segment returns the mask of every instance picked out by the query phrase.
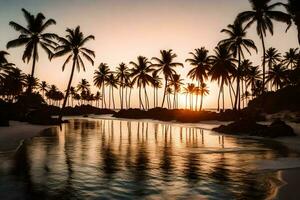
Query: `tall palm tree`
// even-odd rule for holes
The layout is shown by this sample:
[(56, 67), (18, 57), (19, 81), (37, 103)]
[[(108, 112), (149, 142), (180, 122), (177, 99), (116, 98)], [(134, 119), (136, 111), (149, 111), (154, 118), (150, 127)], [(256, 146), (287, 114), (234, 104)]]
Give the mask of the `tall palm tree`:
[(275, 64), (275, 65), (271, 67), (267, 76), (267, 82), (271, 82), (272, 85), (276, 87), (276, 91), (277, 90), (286, 84), (288, 80), (287, 74), (287, 70), (285, 69), (283, 65), (279, 64)]
[[(131, 75), (133, 78), (132, 80), (133, 84), (137, 84), (137, 86), (139, 89), (139, 102), (140, 108), (145, 109), (147, 109), (149, 105), (148, 104), (147, 99), (146, 86), (152, 83), (153, 83), (153, 79), (151, 75), (154, 69), (152, 67), (151, 62), (149, 62), (147, 58), (142, 56), (140, 56), (137, 58), (138, 62), (136, 63), (132, 61), (129, 63), (134, 66), (133, 67), (131, 70)], [(142, 100), (141, 91), (142, 87), (144, 89), (145, 95), (145, 107)]]
[(129, 78), (130, 72), (129, 68), (127, 67), (125, 63), (122, 63), (117, 67), (116, 72), (116, 78), (119, 82), (120, 88), (120, 99), (121, 109), (123, 109), (124, 101), (124, 89), (126, 86), (127, 79)]
[(176, 72), (174, 68), (178, 66), (182, 66), (183, 68), (183, 64), (178, 62), (174, 62), (174, 60), (177, 56), (177, 55), (173, 53), (171, 49), (169, 50), (162, 50), (160, 51), (161, 57), (162, 58), (154, 57), (151, 59), (158, 63), (154, 64), (152, 64), (153, 67), (157, 67), (156, 71), (159, 73), (163, 73), (165, 81), (164, 93), (162, 103), (162, 108), (164, 105), (165, 99), (167, 87), (168, 87), (168, 83), (167, 83), (170, 78), (172, 78), (172, 75), (176, 74)]
[[(48, 27), (56, 24), (55, 20), (51, 19), (46, 20), (45, 16), (41, 13), (39, 13), (35, 16), (33, 15), (23, 8), (22, 11), (26, 20), (26, 26), (23, 26), (13, 21), (8, 24), (16, 30), (21, 33), (18, 38), (10, 41), (7, 43), (7, 48), (17, 47), (22, 46), (26, 46), (22, 58), (24, 63), (26, 60), (28, 64), (32, 57), (33, 60), (32, 65), (31, 76), (34, 77), (36, 61), (38, 61), (39, 56), (38, 55), (38, 45), (48, 54), (49, 58), (51, 58), (54, 49), (57, 44), (52, 40), (58, 36), (53, 33), (49, 33), (45, 32)], [(31, 88), (29, 85), (29, 92), (31, 92)]]
[(285, 52), (284, 56), (283, 54), (282, 64), (283, 64), (288, 68), (290, 67), (292, 69), (296, 67), (300, 59), (300, 53), (298, 52), (298, 48), (290, 48), (289, 51)]
[(65, 108), (68, 96), (69, 96), (70, 89), (74, 73), (75, 68), (75, 66), (79, 72), (81, 67), (85, 72), (85, 65), (82, 59), (83, 56), (86, 60), (88, 60), (94, 66), (94, 62), (92, 58), (95, 57), (95, 53), (91, 50), (84, 47), (84, 46), (89, 40), (94, 39), (94, 35), (90, 35), (84, 38), (84, 34), (80, 31), (80, 27), (78, 26), (74, 29), (69, 29), (69, 28), (66, 30), (67, 34), (65, 38), (59, 36), (59, 40), (60, 44), (55, 50), (56, 51), (53, 56), (53, 58), (59, 57), (63, 56), (68, 55), (68, 56), (64, 63), (62, 67), (63, 72), (65, 68), (65, 67), (72, 58), (72, 62), (73, 61), (71, 73), (67, 88), (66, 94), (64, 98), (63, 105), (59, 116), (59, 120), (63, 119), (62, 118), (62, 110)]
[[(219, 45), (223, 45), (227, 46), (232, 53), (234, 57), (238, 59), (238, 63), (237, 72), (238, 72), (242, 71), (241, 66), (241, 59), (244, 59), (244, 50), (245, 50), (251, 55), (250, 49), (254, 49), (257, 53), (257, 48), (252, 40), (246, 38), (246, 29), (242, 27), (242, 23), (238, 20), (236, 20), (233, 24), (227, 25), (228, 29), (224, 29), (220, 31), (223, 32), (229, 35), (229, 38), (223, 40), (219, 42)], [(240, 73), (236, 73), (236, 80), (237, 84), (235, 101), (234, 108), (237, 109), (237, 105), (238, 105), (238, 109), (240, 109), (240, 100), (241, 96), (240, 87)]]
[(232, 56), (232, 55), (227, 47), (223, 45), (215, 47), (215, 55), (210, 56), (211, 62), (211, 69), (209, 73), (210, 76), (212, 81), (217, 81), (220, 86), (218, 97), (218, 112), (220, 108), (220, 102), (219, 104), (221, 92), (223, 95), (223, 111), (224, 109), (224, 84), (227, 85), (230, 83), (230, 74), (234, 73), (235, 69), (235, 65), (234, 62), (236, 61)]
[(249, 28), (252, 24), (256, 22), (256, 27), (257, 33), (261, 40), (263, 49), (263, 80), (262, 84), (265, 85), (265, 78), (266, 74), (265, 67), (265, 39), (267, 31), (269, 31), (273, 36), (273, 24), (272, 20), (283, 22), (287, 24), (289, 29), (291, 22), (291, 16), (281, 11), (275, 10), (274, 9), (279, 6), (283, 4), (279, 3), (274, 3), (270, 5), (271, 0), (249, 0), (250, 3), (253, 9), (249, 11), (245, 11), (239, 14), (238, 13), (237, 19), (242, 22), (247, 22), (246, 26), (244, 27)]
[(181, 79), (181, 76), (177, 74), (174, 74), (172, 78), (169, 81), (168, 85), (169, 87), (173, 87), (173, 109), (177, 109), (178, 107), (178, 94), (180, 91), (181, 87), (184, 83), (183, 84), (183, 79)]
[(108, 65), (105, 63), (100, 63), (100, 64), (97, 70), (95, 70), (94, 75), (94, 80), (93, 80), (95, 85), (100, 89), (102, 88), (102, 94), (103, 98), (102, 101), (102, 108), (106, 107), (106, 103), (105, 86), (109, 76), (111, 73), (111, 72)]
[(200, 111), (202, 110), (203, 102), (203, 97), (209, 94), (209, 90), (207, 84), (203, 82), (203, 83), (200, 84), (199, 91), (201, 96)]
[(114, 91), (114, 90), (112, 89), (117, 88), (118, 82), (116, 78), (113, 73), (110, 73), (106, 82), (106, 85), (109, 86), (109, 107), (110, 109), (111, 101), (110, 101), (112, 98), (113, 109), (115, 109)]
[(45, 94), (48, 90), (49, 86), (46, 81), (41, 81), (43, 82), (40, 82), (38, 86), (40, 91), (42, 92), (43, 98), (45, 98)]
[(276, 64), (281, 61), (281, 55), (278, 51), (278, 50), (272, 47), (270, 47), (266, 52), (265, 57), (265, 61), (268, 65), (269, 69), (273, 67), (272, 66)]
[(288, 4), (286, 5), (285, 5), (292, 18), (294, 22), (297, 27), (298, 31), (298, 41), (300, 45), (300, 1), (296, 0), (288, 0)]
[[(208, 73), (210, 69), (210, 65), (208, 55), (208, 50), (205, 49), (205, 47), (201, 47), (201, 49), (195, 49), (195, 53), (191, 52), (189, 53), (194, 57), (192, 58), (186, 59), (186, 62), (189, 62), (195, 68), (193, 68), (189, 71), (187, 75), (193, 80), (199, 81), (198, 82), (198, 87), (206, 80), (208, 79)], [(196, 97), (196, 105), (198, 101), (198, 94)], [(197, 105), (196, 108), (197, 110)]]

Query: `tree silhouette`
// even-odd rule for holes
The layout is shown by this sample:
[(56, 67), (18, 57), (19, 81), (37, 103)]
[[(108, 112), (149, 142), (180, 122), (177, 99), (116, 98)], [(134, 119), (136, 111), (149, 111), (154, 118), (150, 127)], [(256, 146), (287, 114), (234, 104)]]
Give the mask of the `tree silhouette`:
[(94, 63), (93, 59), (90, 57), (95, 57), (95, 53), (91, 50), (84, 47), (84, 46), (89, 40), (94, 39), (94, 36), (92, 35), (85, 37), (81, 31), (79, 26), (78, 26), (74, 29), (69, 29), (69, 28), (66, 30), (67, 34), (65, 37), (66, 38), (60, 37), (59, 38), (60, 45), (54, 50), (56, 51), (53, 56), (53, 58), (59, 57), (63, 56), (68, 55), (68, 56), (64, 63), (62, 67), (63, 72), (65, 68), (65, 67), (72, 58), (72, 62), (73, 61), (71, 73), (69, 81), (67, 88), (66, 94), (64, 98), (63, 104), (60, 115), (59, 116), (59, 120), (63, 119), (62, 118), (62, 110), (65, 108), (66, 104), (69, 94), (74, 72), (76, 66), (79, 72), (81, 67), (85, 72), (85, 66), (83, 61), (82, 58), (83, 57), (87, 60), (93, 65)]
[(105, 85), (111, 72), (107, 64), (105, 63), (100, 63), (100, 64), (97, 70), (95, 70), (94, 75), (94, 83), (100, 90), (102, 87), (102, 97), (103, 95), (102, 104), (102, 108), (106, 108), (106, 104)]
[[(46, 20), (45, 16), (41, 13), (39, 13), (35, 16), (33, 15), (23, 8), (22, 11), (26, 20), (26, 27), (23, 26), (13, 21), (8, 24), (16, 30), (21, 33), (18, 38), (10, 41), (7, 43), (7, 48), (19, 47), (20, 46), (26, 46), (22, 57), (23, 61), (28, 63), (32, 58), (33, 60), (32, 65), (31, 76), (34, 77), (35, 67), (37, 61), (39, 57), (38, 52), (38, 45), (48, 54), (49, 58), (51, 58), (54, 49), (57, 44), (53, 39), (57, 38), (57, 35), (53, 33), (49, 33), (45, 32), (48, 27), (52, 25), (56, 24), (55, 20), (51, 19)], [(31, 92), (31, 88), (29, 85), (29, 92)]]
[(124, 89), (126, 86), (126, 82), (127, 82), (130, 75), (130, 71), (128, 67), (127, 67), (125, 63), (122, 63), (117, 67), (116, 72), (116, 78), (119, 82), (120, 88), (119, 92), (120, 96), (120, 101), (121, 109), (123, 109), (124, 101)]
[(274, 10), (274, 9), (279, 6), (283, 4), (279, 3), (275, 3), (270, 5), (268, 4), (272, 1), (270, 0), (249, 0), (250, 4), (251, 4), (252, 10), (248, 11), (245, 11), (239, 14), (238, 13), (237, 20), (238, 20), (242, 22), (247, 22), (246, 26), (244, 27), (246, 28), (250, 27), (252, 24), (256, 22), (256, 27), (257, 33), (261, 40), (263, 49), (263, 80), (262, 84), (265, 85), (265, 78), (266, 74), (265, 67), (265, 39), (267, 31), (269, 31), (273, 36), (273, 24), (272, 20), (283, 22), (287, 24), (289, 29), (291, 22), (291, 16), (281, 11)]
[(155, 70), (159, 73), (163, 73), (165, 81), (164, 93), (161, 107), (165, 106), (164, 105), (165, 100), (166, 92), (168, 85), (168, 81), (176, 72), (174, 68), (178, 66), (182, 66), (183, 68), (183, 64), (182, 63), (174, 62), (174, 60), (177, 56), (177, 55), (173, 53), (171, 49), (169, 50), (161, 50), (160, 53), (161, 54), (161, 58), (155, 57), (152, 58), (153, 61), (157, 62), (156, 64), (152, 64), (152, 66), (158, 68)]

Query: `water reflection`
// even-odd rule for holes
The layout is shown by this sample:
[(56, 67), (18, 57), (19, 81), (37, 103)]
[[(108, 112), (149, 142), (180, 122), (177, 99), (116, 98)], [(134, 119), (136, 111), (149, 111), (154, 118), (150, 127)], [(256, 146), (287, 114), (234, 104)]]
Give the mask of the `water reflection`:
[[(19, 195), (17, 199), (89, 199), (102, 198), (124, 199), (147, 198), (186, 199), (194, 198), (225, 199), (265, 199), (274, 189), (270, 182), (270, 178), (274, 173), (257, 174), (250, 163), (259, 159), (272, 159), (283, 156), (292, 156), (286, 149), (274, 143), (263, 143), (250, 139), (235, 138), (212, 133), (206, 130), (178, 125), (116, 120), (91, 120), (74, 119), (68, 124), (64, 124), (61, 129), (53, 128), (44, 131), (41, 137), (36, 137), (26, 143), (16, 155), (8, 173), (1, 171), (1, 184), (5, 181), (7, 187)], [(0, 198), (3, 194), (3, 186), (0, 186)]]

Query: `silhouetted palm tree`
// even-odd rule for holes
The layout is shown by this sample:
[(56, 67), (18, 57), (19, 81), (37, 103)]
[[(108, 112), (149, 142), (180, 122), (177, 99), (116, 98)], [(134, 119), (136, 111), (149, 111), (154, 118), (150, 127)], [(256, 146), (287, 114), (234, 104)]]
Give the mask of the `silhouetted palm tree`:
[(209, 94), (209, 90), (207, 84), (203, 82), (203, 83), (200, 84), (199, 90), (201, 97), (200, 107), (200, 111), (202, 110), (203, 102), (203, 97)]
[(169, 80), (168, 87), (173, 87), (173, 109), (177, 109), (178, 107), (178, 94), (180, 91), (181, 87), (184, 83), (183, 84), (183, 79), (181, 79), (181, 76), (177, 74), (174, 74), (172, 78)]
[[(105, 85), (111, 72), (107, 64), (105, 63), (100, 63), (100, 64), (97, 70), (95, 70), (94, 75), (94, 83), (100, 90), (102, 87), (102, 97), (103, 95), (102, 102), (102, 108), (106, 107), (106, 100), (105, 89)], [(104, 106), (103, 104), (104, 102)]]
[[(29, 62), (31, 58), (33, 59), (32, 66), (31, 76), (34, 77), (35, 68), (36, 62), (39, 58), (38, 53), (38, 46), (45, 50), (49, 57), (51, 57), (54, 49), (57, 44), (52, 40), (58, 37), (53, 33), (45, 33), (46, 29), (51, 25), (56, 24), (55, 20), (51, 19), (46, 20), (45, 16), (41, 13), (39, 13), (35, 16), (30, 13), (27, 10), (23, 9), (22, 10), (27, 23), (25, 27), (15, 22), (12, 21), (8, 24), (12, 27), (17, 31), (20, 32), (20, 36), (16, 39), (12, 40), (7, 43), (7, 48), (17, 47), (21, 46), (25, 46), (25, 49), (22, 58), (25, 63), (25, 61)], [(29, 85), (29, 92), (31, 92), (31, 89)]]
[(77, 93), (76, 92), (75, 87), (71, 86), (70, 88), (71, 102), (72, 108), (73, 106), (73, 102), (74, 98)]
[(46, 81), (41, 81), (43, 82), (40, 82), (38, 86), (40, 91), (42, 92), (43, 98), (45, 98), (45, 94), (48, 90), (49, 86)]
[(268, 4), (272, 1), (270, 0), (249, 0), (250, 3), (253, 9), (249, 11), (245, 11), (239, 14), (238, 13), (237, 19), (242, 22), (247, 22), (246, 28), (250, 27), (252, 24), (256, 22), (256, 27), (257, 33), (260, 38), (262, 42), (263, 52), (263, 85), (265, 85), (265, 78), (266, 74), (265, 69), (265, 42), (264, 40), (266, 36), (267, 31), (269, 31), (273, 36), (273, 24), (272, 20), (287, 23), (288, 27), (289, 28), (291, 24), (291, 16), (281, 11), (274, 10), (274, 9), (279, 6), (283, 4), (279, 3), (275, 3), (270, 5)]
[[(194, 57), (192, 58), (186, 59), (186, 62), (189, 62), (194, 68), (189, 71), (187, 75), (193, 80), (199, 81), (198, 82), (198, 88), (208, 77), (208, 73), (210, 69), (210, 65), (208, 55), (208, 50), (207, 50), (203, 47), (200, 48), (202, 49), (195, 49), (195, 53), (191, 52), (189, 53)], [(198, 101), (198, 94), (196, 97), (196, 104), (197, 104)], [(197, 105), (196, 106), (196, 110), (197, 109)]]
[(153, 86), (154, 90), (153, 94), (154, 102), (153, 100), (154, 104), (154, 107), (157, 107), (158, 105), (158, 89), (162, 87), (162, 81), (161, 83), (162, 78), (158, 76), (157, 72), (154, 72), (152, 75), (153, 82)]
[[(238, 65), (237, 70), (238, 72), (242, 71), (241, 66), (241, 59), (244, 59), (244, 54), (243, 50), (245, 50), (251, 55), (250, 49), (254, 49), (257, 53), (257, 48), (252, 40), (246, 38), (246, 29), (242, 27), (241, 21), (237, 20), (233, 24), (227, 25), (228, 29), (224, 29), (220, 31), (223, 32), (229, 35), (229, 38), (223, 40), (219, 42), (219, 45), (223, 45), (227, 46), (232, 53), (234, 57), (238, 59)], [(240, 100), (241, 96), (240, 87), (240, 73), (236, 73), (236, 80), (237, 84), (235, 101), (234, 108), (236, 109), (240, 109)]]
[(10, 68), (14, 66), (14, 64), (13, 63), (9, 63), (7, 59), (6, 58), (7, 55), (10, 55), (5, 51), (0, 51), (0, 82), (1, 80), (2, 79), (5, 72), (6, 71), (10, 69)]
[(256, 82), (261, 80), (261, 71), (259, 70), (259, 66), (255, 66), (248, 69), (246, 76), (246, 84), (248, 88), (250, 85), (252, 93), (252, 97), (254, 96), (253, 93), (254, 89), (255, 91)]
[(178, 66), (182, 66), (183, 68), (183, 64), (182, 63), (174, 62), (174, 60), (177, 56), (177, 55), (173, 53), (171, 49), (169, 50), (162, 50), (160, 51), (161, 55), (161, 58), (154, 57), (151, 59), (157, 62), (156, 64), (152, 64), (153, 67), (157, 67), (156, 71), (159, 73), (163, 73), (165, 81), (165, 85), (163, 98), (162, 103), (162, 108), (164, 105), (167, 87), (168, 83), (167, 83), (170, 78), (172, 78), (172, 75), (176, 74), (176, 72), (174, 68)]
[(285, 5), (292, 18), (294, 22), (297, 27), (298, 31), (298, 41), (300, 45), (300, 1), (298, 0), (288, 0), (288, 4), (286, 5)]
[(218, 112), (220, 107), (219, 103), (221, 92), (223, 95), (223, 111), (224, 109), (224, 84), (228, 85), (230, 81), (230, 74), (234, 73), (235, 69), (235, 65), (234, 62), (236, 61), (232, 56), (232, 54), (228, 51), (230, 50), (223, 45), (220, 46), (217, 46), (215, 50), (215, 55), (211, 56), (210, 55), (211, 63), (211, 69), (209, 73), (210, 76), (212, 81), (216, 81), (217, 80), (220, 87), (218, 98)]
[[(132, 82), (134, 83), (132, 84), (137, 84), (137, 86), (139, 89), (139, 104), (140, 108), (145, 109), (147, 109), (149, 106), (149, 102), (147, 102), (147, 97), (146, 86), (152, 83), (153, 83), (153, 79), (151, 75), (154, 69), (152, 67), (151, 62), (149, 62), (147, 58), (142, 56), (140, 56), (137, 58), (138, 62), (137, 63), (133, 62), (130, 62), (131, 65), (133, 65), (133, 67), (131, 70), (131, 75), (133, 78)], [(142, 100), (141, 91), (142, 87), (143, 87), (145, 94), (145, 107)]]
[(16, 96), (21, 94), (25, 85), (25, 74), (18, 68), (12, 67), (8, 70), (7, 70), (5, 75), (2, 81), (2, 95), (6, 95), (8, 99), (9, 100), (13, 100), (17, 97)]
[(276, 64), (281, 61), (281, 55), (282, 54), (278, 53), (278, 50), (272, 47), (270, 48), (266, 51), (265, 58), (265, 60), (268, 65), (269, 69), (273, 67), (272, 66)]
[(287, 70), (285, 69), (283, 65), (279, 64), (275, 64), (275, 65), (271, 67), (267, 76), (267, 82), (271, 82), (272, 85), (276, 87), (276, 91), (277, 90), (286, 84), (288, 80), (287, 74)]
[(32, 90), (34, 90), (38, 88), (39, 84), (39, 80), (37, 78), (33, 77), (29, 74), (28, 73), (25, 77), (25, 86), (27, 89), (27, 91), (31, 89)]
[(194, 108), (193, 103), (193, 96), (196, 89), (196, 88), (195, 84), (191, 83), (188, 83), (187, 88), (187, 92), (190, 96), (189, 100), (190, 104), (189, 102), (190, 106), (190, 110), (193, 110), (193, 106)]
[(297, 65), (300, 59), (300, 53), (298, 52), (298, 48), (290, 48), (289, 51), (285, 52), (284, 56), (283, 54), (282, 64), (283, 64), (288, 68), (294, 69)]
[(90, 86), (89, 82), (85, 79), (80, 79), (82, 80), (78, 83), (77, 87), (77, 91), (84, 92), (90, 91)]
[(116, 72), (116, 78), (119, 82), (120, 88), (119, 92), (120, 96), (120, 99), (121, 109), (123, 109), (124, 101), (124, 89), (126, 86), (127, 79), (128, 79), (130, 75), (130, 71), (128, 67), (127, 67), (125, 63), (122, 63), (117, 67)]
[[(92, 35), (85, 37), (81, 31), (79, 26), (78, 26), (74, 29), (69, 29), (69, 28), (66, 30), (67, 34), (65, 38), (59, 37), (59, 39), (60, 45), (54, 50), (56, 51), (53, 57), (60, 57), (65, 55), (69, 55), (68, 56), (62, 67), (63, 72), (67, 63), (72, 59), (73, 63), (70, 77), (69, 82), (67, 87), (67, 91), (64, 100), (63, 105), (61, 111), (65, 108), (71, 85), (74, 73), (75, 67), (80, 71), (80, 67), (81, 69), (82, 67), (85, 72), (85, 67), (84, 63), (82, 59), (82, 56), (86, 59), (93, 65), (94, 63), (93, 59), (90, 57), (95, 57), (95, 53), (91, 50), (84, 47), (84, 46), (88, 40), (94, 39), (94, 36)], [(62, 111), (59, 116), (60, 121), (62, 117)]]
[(109, 109), (111, 104), (111, 100), (112, 98), (113, 108), (114, 110), (115, 108), (114, 92), (114, 90), (112, 89), (117, 88), (118, 82), (116, 78), (113, 73), (110, 73), (106, 82), (106, 85), (109, 86)]

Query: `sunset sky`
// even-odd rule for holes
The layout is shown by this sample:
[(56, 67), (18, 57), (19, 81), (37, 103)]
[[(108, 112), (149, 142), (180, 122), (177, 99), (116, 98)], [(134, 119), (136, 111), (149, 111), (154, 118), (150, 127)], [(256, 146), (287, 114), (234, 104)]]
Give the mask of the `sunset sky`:
[[(148, 57), (159, 56), (159, 49), (173, 49), (178, 56), (177, 61), (182, 62), (188, 57), (188, 53), (196, 48), (205, 47), (213, 54), (213, 49), (220, 40), (228, 37), (219, 31), (234, 21), (239, 12), (251, 9), (248, 0), (155, 0), (148, 1), (134, 0), (30, 0), (0, 0), (0, 50), (6, 50), (6, 44), (10, 39), (15, 39), (19, 34), (7, 24), (12, 20), (21, 24), (26, 23), (20, 8), (24, 8), (33, 13), (42, 12), (48, 18), (56, 19), (57, 25), (51, 27), (47, 30), (63, 36), (66, 28), (72, 28), (80, 24), (83, 33), (95, 35), (96, 40), (88, 43), (88, 47), (96, 51), (95, 66), (86, 65), (87, 71), (76, 73), (72, 84), (76, 86), (80, 79), (85, 78), (92, 84), (94, 70), (98, 67), (100, 62), (106, 62), (113, 69), (121, 62), (135, 61), (138, 54)], [(45, 53), (41, 50), (39, 54), (40, 58), (37, 64), (36, 75), (40, 80), (44, 80), (51, 84), (56, 84), (63, 92), (66, 88), (70, 73), (70, 65), (63, 73), (61, 69), (64, 58), (60, 58), (49, 62)], [(273, 37), (266, 37), (266, 47), (275, 47), (281, 52), (298, 46), (295, 25), (285, 34), (286, 24), (275, 23), (275, 33)], [(31, 69), (31, 63), (23, 63), (21, 58), (24, 47), (9, 50), (9, 61), (14, 63), (28, 74)], [(259, 50), (258, 55), (254, 52), (250, 59), (256, 65), (261, 64), (261, 43), (256, 34), (255, 25), (249, 29), (248, 37), (254, 40)], [(211, 108), (216, 107), (218, 89), (216, 84), (209, 84), (211, 94), (205, 99), (204, 106)], [(190, 66), (184, 62), (185, 68), (178, 70), (184, 79)], [(97, 88), (93, 88), (94, 93)], [(229, 97), (227, 102), (229, 106)]]

